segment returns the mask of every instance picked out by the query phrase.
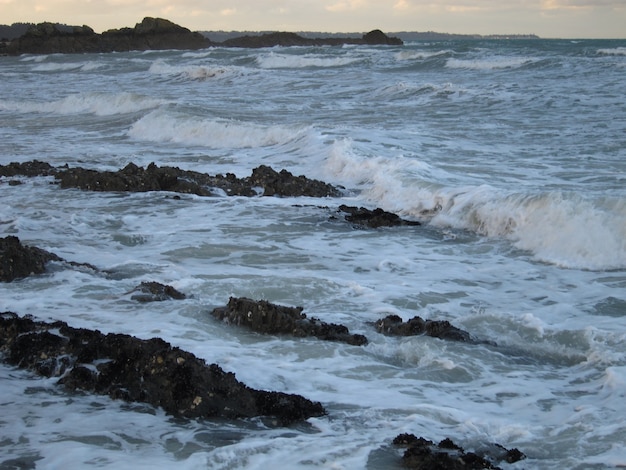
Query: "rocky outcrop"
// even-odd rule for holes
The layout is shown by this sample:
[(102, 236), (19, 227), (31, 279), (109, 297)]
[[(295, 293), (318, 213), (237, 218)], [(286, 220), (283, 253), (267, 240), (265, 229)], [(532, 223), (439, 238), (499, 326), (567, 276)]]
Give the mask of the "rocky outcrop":
[(517, 449), (508, 450), (497, 444), (489, 446), (489, 450), (481, 455), (474, 452), (467, 452), (448, 438), (443, 440), (437, 444), (422, 437), (418, 438), (412, 434), (399, 434), (392, 443), (397, 446), (406, 448), (402, 458), (402, 463), (405, 468), (424, 470), (438, 469), (443, 470), (479, 470), (483, 469), (496, 470), (500, 469), (492, 461), (514, 463), (527, 458), (524, 454)]
[(403, 45), (402, 39), (387, 36), (380, 30), (371, 31), (360, 38), (305, 38), (295, 33), (277, 32), (253, 36), (247, 35), (230, 39), (220, 43), (214, 43), (199, 32), (193, 32), (166, 19), (147, 17), (133, 28), (127, 27), (109, 30), (97, 35), (90, 26), (71, 26), (48, 22), (31, 25), (23, 35), (7, 43), (2, 43), (0, 50), (3, 54), (15, 55), (27, 53), (34, 54), (65, 53), (92, 53), (174, 49), (185, 50), (195, 50), (213, 46), (247, 48), (254, 48), (280, 46), (336, 46), (345, 44), (364, 45)]
[(180, 292), (172, 286), (162, 284), (154, 281), (143, 282), (126, 294), (133, 294), (130, 299), (140, 302), (150, 302), (172, 300), (182, 300), (186, 298), (185, 294)]
[(9, 312), (0, 314), (0, 356), (5, 362), (29, 370), (46, 377), (59, 377), (59, 384), (69, 391), (81, 390), (128, 401), (145, 403), (161, 408), (172, 415), (188, 418), (246, 418), (260, 416), (271, 417), (283, 425), (325, 414), (324, 406), (298, 395), (252, 389), (237, 380), (234, 374), (223, 371), (217, 364), (207, 364), (201, 359), (158, 338), (146, 340), (123, 334), (104, 334), (96, 330), (75, 329), (60, 321), (51, 323), (41, 322)]
[(134, 50), (192, 49), (209, 48), (210, 42), (201, 34), (175, 24), (165, 19), (147, 17), (133, 28), (125, 28), (110, 30), (98, 35), (88, 26), (68, 26), (46, 22), (34, 25), (21, 37), (10, 42), (5, 49), (5, 53), (14, 55), (28, 53), (35, 54), (68, 53), (120, 52)]
[(347, 44), (356, 45), (402, 45), (403, 41), (398, 38), (388, 36), (380, 30), (374, 30), (358, 38), (352, 38), (348, 37), (342, 38), (337, 37), (319, 38), (306, 38), (294, 33), (288, 32), (276, 32), (259, 35), (247, 35), (226, 40), (218, 45), (226, 47), (251, 48), (256, 48), (280, 46), (286, 47), (293, 46), (335, 46)]
[(87, 263), (78, 263), (65, 260), (55, 254), (39, 248), (23, 245), (17, 236), (8, 236), (0, 239), (0, 282), (9, 282), (36, 274), (41, 274), (45, 272), (47, 263), (51, 261), (61, 262), (73, 267), (83, 267), (93, 271), (98, 269)]
[(452, 325), (447, 321), (425, 320), (418, 316), (416, 316), (405, 322), (397, 315), (390, 315), (374, 323), (375, 327), (379, 333), (390, 336), (410, 336), (425, 335), (448, 340), (473, 343), (477, 342), (471, 337), (469, 333)]
[(348, 221), (356, 225), (372, 228), (399, 226), (413, 226), (422, 225), (417, 221), (411, 221), (402, 219), (396, 214), (390, 213), (378, 208), (371, 210), (361, 207), (343, 205), (339, 206), (339, 211), (346, 213), (345, 218)]
[(46, 264), (50, 261), (62, 261), (62, 259), (55, 254), (39, 248), (22, 245), (18, 237), (12, 236), (8, 236), (0, 239), (0, 282), (10, 282), (14, 280), (27, 277), (33, 274), (40, 274), (44, 272)]
[(272, 196), (295, 197), (301, 196), (316, 197), (336, 197), (341, 195), (340, 190), (326, 183), (316, 180), (310, 179), (304, 176), (295, 176), (286, 170), (282, 169), (279, 173), (267, 166), (261, 165), (253, 170), (252, 174), (246, 181), (253, 186), (263, 187), (263, 196)]
[(214, 196), (219, 194), (243, 196), (270, 196), (293, 197), (303, 196), (314, 197), (336, 197), (341, 195), (341, 190), (329, 184), (302, 176), (296, 176), (284, 169), (279, 172), (270, 167), (263, 165), (253, 169), (251, 176), (241, 179), (231, 173), (214, 175), (180, 169), (176, 167), (159, 167), (152, 162), (145, 169), (132, 163), (117, 171), (100, 171), (78, 167), (72, 168), (67, 166), (56, 168), (46, 163), (35, 161), (20, 163), (14, 162), (0, 167), (0, 176), (10, 177), (19, 176), (54, 176), (62, 188), (76, 188), (93, 191), (117, 191), (132, 192), (165, 191), (192, 194), (203, 196)]
[(99, 191), (128, 191), (132, 192), (165, 191), (194, 194), (202, 196), (213, 196), (222, 192), (228, 195), (255, 196), (260, 194), (257, 188), (261, 189), (262, 195), (291, 197), (300, 196), (321, 197), (336, 196), (340, 194), (339, 190), (328, 184), (301, 176), (295, 176), (285, 170), (278, 172), (267, 166), (261, 166), (253, 170), (252, 175), (247, 178), (238, 178), (233, 174), (211, 176), (203, 173), (181, 170), (175, 167), (159, 167), (153, 163), (145, 169), (130, 163), (124, 168), (116, 172), (90, 170), (81, 168), (70, 168), (60, 169), (55, 176), (63, 188), (75, 187), (86, 190)]
[(352, 345), (367, 345), (367, 337), (357, 334), (351, 334), (346, 326), (326, 323), (314, 318), (308, 318), (301, 307), (291, 307), (276, 305), (264, 300), (258, 301), (246, 298), (235, 298), (231, 297), (226, 307), (215, 308), (211, 313), (214, 317), (231, 325), (242, 326), (263, 334), (286, 335), (298, 337), (315, 337), (322, 340), (343, 342)]
[(0, 165), (0, 176), (8, 177), (21, 176), (33, 177), (40, 176), (51, 176), (56, 174), (58, 170), (54, 167), (47, 163), (36, 160), (21, 163), (17, 162), (13, 162), (6, 165)]

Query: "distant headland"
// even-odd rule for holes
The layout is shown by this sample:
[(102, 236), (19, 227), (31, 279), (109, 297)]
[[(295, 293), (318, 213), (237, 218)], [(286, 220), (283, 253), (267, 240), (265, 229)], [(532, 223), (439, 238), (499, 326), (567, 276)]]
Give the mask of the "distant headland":
[(346, 44), (361, 45), (403, 45), (403, 40), (388, 36), (379, 30), (373, 30), (359, 37), (336, 37), (310, 38), (287, 32), (276, 32), (261, 34), (248, 34), (241, 36), (228, 38), (221, 42), (212, 41), (205, 33), (193, 32), (166, 19), (147, 17), (133, 28), (127, 27), (109, 30), (99, 34), (87, 25), (75, 26), (47, 22), (36, 24), (21, 23), (10, 26), (0, 26), (0, 35), (3, 39), (0, 45), (0, 54), (6, 55), (64, 53), (89, 53), (176, 49), (191, 50), (206, 48), (214, 46), (229, 47), (252, 48), (279, 46), (309, 46), (328, 45), (333, 46)]
[(390, 37), (377, 28), (365, 34), (356, 33), (268, 32), (237, 32), (213, 31), (193, 32), (166, 19), (147, 17), (134, 26), (108, 30), (99, 34), (87, 25), (76, 26), (47, 22), (37, 24), (25, 23), (15, 23), (11, 25), (0, 25), (0, 55), (64, 53), (92, 53), (174, 49), (191, 50), (217, 46), (224, 47), (254, 48), (280, 46), (335, 46), (348, 44), (353, 45), (402, 45), (404, 41), (478, 39), (538, 39), (537, 35), (493, 35), (487, 36), (430, 32), (402, 32)]

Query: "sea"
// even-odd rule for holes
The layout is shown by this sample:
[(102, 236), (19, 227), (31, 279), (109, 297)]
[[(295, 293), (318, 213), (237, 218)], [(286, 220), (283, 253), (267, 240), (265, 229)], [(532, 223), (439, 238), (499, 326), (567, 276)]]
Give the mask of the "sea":
[[(41, 160), (54, 165), (115, 171), (131, 163), (246, 177), (261, 164), (342, 187), (341, 198), (199, 196), (164, 192), (122, 193), (61, 189), (50, 176), (1, 178), (0, 232), (78, 263), (92, 263), (99, 271), (50, 263), (47, 273), (0, 285), (0, 310), (108, 333), (123, 333), (146, 339), (158, 337), (232, 373), (251, 388), (298, 394), (323, 404), (328, 414), (289, 426), (277, 426), (265, 419), (183, 420), (150, 406), (86, 393), (67, 393), (56, 381), (1, 363), (0, 368), (0, 468), (54, 469), (397, 469), (403, 452), (391, 444), (396, 435), (406, 432), (437, 442), (448, 437), (467, 451), (488, 452), (497, 444), (522, 451), (527, 458), (517, 463), (493, 462), (505, 469), (598, 469), (626, 467), (626, 40), (486, 40), (411, 42), (400, 46), (301, 47), (250, 49), (213, 47), (206, 50), (0, 56), (0, 163)], [(220, 322), (209, 314), (232, 296), (302, 307), (307, 316), (342, 325), (370, 340), (366, 346), (260, 334)], [(460, 343), (425, 336), (395, 337), (380, 335), (372, 324), (386, 315), (447, 321), (485, 343)], [(422, 225), (368, 229), (347, 222), (338, 208), (341, 204), (389, 211)], [(188, 296), (185, 300), (139, 303), (128, 293), (145, 280), (171, 285)]]

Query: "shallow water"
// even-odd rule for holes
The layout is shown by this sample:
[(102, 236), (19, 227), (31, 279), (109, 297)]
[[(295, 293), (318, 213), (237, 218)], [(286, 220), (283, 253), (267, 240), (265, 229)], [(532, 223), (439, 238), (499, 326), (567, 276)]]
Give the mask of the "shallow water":
[[(158, 336), (230, 371), (250, 387), (300, 394), (324, 404), (330, 414), (290, 428), (275, 428), (270, 421), (186, 422), (167, 417), (162, 411), (97, 396), (65, 394), (52, 381), (1, 365), (0, 463), (16, 459), (44, 468), (80, 467), (281, 468), (395, 468), (400, 451), (390, 446), (394, 436), (405, 431), (436, 441), (449, 437), (470, 451), (494, 442), (523, 451), (529, 459), (506, 468), (605, 468), (626, 465), (623, 416), (626, 387), (626, 110), (623, 99), (624, 41), (546, 41), (419, 42), (399, 47), (290, 48), (6, 57), (0, 59), (0, 161), (40, 161), (114, 171), (131, 162), (144, 166), (151, 162), (214, 174), (232, 172), (243, 178), (261, 163), (347, 188), (343, 198), (201, 197), (163, 193), (121, 194), (59, 189), (49, 177), (23, 178), (17, 187), (0, 180), (2, 231), (72, 261), (93, 263), (109, 275), (52, 264), (48, 273), (0, 286), (0, 309), (108, 332), (122, 332), (145, 338)], [(327, 322), (342, 323), (371, 340), (366, 347), (260, 335), (218, 323), (208, 313), (232, 296), (244, 296), (296, 307)], [(376, 333), (370, 323), (388, 314), (448, 321), (498, 346), (458, 344), (431, 338), (389, 338)], [(423, 226), (365, 230), (353, 228), (336, 212), (340, 204), (382, 208), (422, 222)], [(145, 304), (133, 302), (128, 292), (141, 282), (153, 280), (172, 285), (188, 295), (187, 300)]]

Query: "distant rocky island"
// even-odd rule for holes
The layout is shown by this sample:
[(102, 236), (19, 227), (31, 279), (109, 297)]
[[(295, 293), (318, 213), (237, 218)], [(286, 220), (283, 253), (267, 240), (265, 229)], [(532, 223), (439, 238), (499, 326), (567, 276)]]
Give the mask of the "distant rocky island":
[[(287, 32), (275, 32), (257, 35), (245, 35), (228, 39), (222, 42), (216, 42), (199, 32), (193, 32), (166, 19), (147, 17), (133, 28), (127, 27), (109, 30), (99, 34), (87, 25), (79, 26), (71, 26), (48, 22), (30, 25), (22, 23), (16, 25), (16, 30), (23, 33), (15, 38), (5, 37), (0, 44), (0, 54), (6, 55), (64, 53), (89, 53), (176, 49), (181, 50), (195, 50), (214, 46), (229, 47), (252, 48), (279, 46), (319, 46), (326, 45), (333, 46), (346, 44), (363, 45), (403, 45), (403, 40), (388, 36), (379, 30), (374, 30), (360, 37), (340, 37), (310, 38)], [(11, 35), (10, 30), (4, 29), (5, 34)]]
[(134, 26), (108, 30), (98, 35), (90, 26), (71, 26), (63, 24), (47, 22), (37, 24), (23, 23), (15, 23), (11, 25), (0, 25), (0, 55), (67, 53), (92, 53), (174, 49), (183, 50), (192, 50), (213, 47), (257, 48), (279, 46), (336, 46), (348, 44), (353, 45), (401, 45), (406, 41), (434, 40), (483, 39), (538, 39), (536, 35), (463, 35), (431, 32), (402, 32), (389, 36), (377, 28), (365, 34), (356, 33), (268, 32), (235, 32), (213, 31), (193, 32), (166, 19), (147, 17)]

